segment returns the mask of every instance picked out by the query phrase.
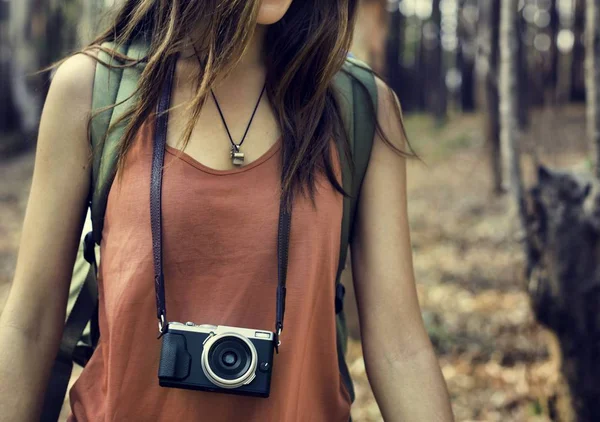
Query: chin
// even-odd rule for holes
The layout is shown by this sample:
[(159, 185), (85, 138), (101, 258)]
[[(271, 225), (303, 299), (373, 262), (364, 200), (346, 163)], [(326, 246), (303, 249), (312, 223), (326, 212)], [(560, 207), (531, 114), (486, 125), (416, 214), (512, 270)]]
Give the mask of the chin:
[[(283, 17), (288, 10), (293, 0), (262, 0), (260, 8), (257, 19), (257, 24), (262, 25), (271, 25), (276, 23), (283, 18)], [(300, 1), (305, 1), (303, 0), (297, 0)]]

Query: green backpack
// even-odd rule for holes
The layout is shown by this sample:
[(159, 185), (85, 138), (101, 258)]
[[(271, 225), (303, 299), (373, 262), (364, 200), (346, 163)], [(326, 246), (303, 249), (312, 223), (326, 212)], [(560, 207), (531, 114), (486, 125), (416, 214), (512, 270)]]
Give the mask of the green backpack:
[[(99, 63), (96, 69), (93, 93), (92, 110), (100, 110), (115, 104), (119, 105), (97, 115), (91, 122), (92, 164), (92, 180), (89, 205), (91, 213), (92, 231), (86, 235), (78, 258), (79, 264), (84, 258), (90, 265), (85, 277), (73, 277), (71, 290), (76, 298), (67, 318), (59, 351), (55, 361), (46, 394), (41, 421), (52, 422), (58, 419), (67, 389), (74, 361), (84, 367), (91, 356), (99, 338), (97, 319), (98, 308), (97, 271), (95, 245), (100, 244), (108, 194), (116, 171), (117, 157), (117, 146), (126, 126), (126, 121), (120, 124), (106, 136), (109, 126), (132, 106), (134, 99), (128, 99), (135, 91), (144, 64), (129, 68), (110, 69)], [(339, 262), (336, 280), (336, 320), (339, 369), (343, 380), (354, 402), (354, 390), (345, 360), (347, 333), (343, 309), (344, 286), (339, 281), (345, 265), (349, 242), (352, 237), (353, 224), (358, 197), (369, 159), (375, 131), (375, 120), (372, 111), (377, 109), (377, 90), (374, 77), (365, 64), (349, 57), (334, 80), (352, 153), (355, 170), (342, 153), (342, 170), (343, 188), (352, 195), (344, 198)], [(132, 58), (143, 58), (147, 50), (147, 44), (135, 41), (116, 50)], [(99, 57), (104, 63), (113, 60), (107, 53), (100, 52)], [(114, 44), (108, 43), (107, 47), (114, 48)]]

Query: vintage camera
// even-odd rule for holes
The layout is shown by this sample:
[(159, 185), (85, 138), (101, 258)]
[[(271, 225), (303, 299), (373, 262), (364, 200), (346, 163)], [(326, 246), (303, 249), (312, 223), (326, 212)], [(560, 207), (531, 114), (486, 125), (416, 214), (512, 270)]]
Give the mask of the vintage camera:
[(274, 333), (267, 331), (225, 326), (199, 325), (189, 322), (185, 323), (171, 322), (162, 338), (162, 347), (159, 368), (159, 382), (160, 386), (264, 397), (269, 397), (274, 349)]

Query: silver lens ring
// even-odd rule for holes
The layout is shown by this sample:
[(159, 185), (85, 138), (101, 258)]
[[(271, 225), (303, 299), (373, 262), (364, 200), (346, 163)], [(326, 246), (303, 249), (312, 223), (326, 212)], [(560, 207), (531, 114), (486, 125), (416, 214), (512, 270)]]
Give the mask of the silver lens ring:
[[(209, 380), (214, 384), (222, 388), (231, 389), (238, 388), (249, 383), (254, 379), (258, 362), (257, 352), (254, 345), (246, 337), (236, 333), (223, 333), (211, 337), (207, 340), (204, 346), (201, 358), (201, 365), (204, 373)], [(218, 376), (211, 368), (209, 362), (209, 354), (212, 347), (217, 341), (227, 337), (235, 337), (243, 341), (249, 348), (251, 355), (251, 361), (248, 370), (240, 377), (232, 380), (228, 380)]]

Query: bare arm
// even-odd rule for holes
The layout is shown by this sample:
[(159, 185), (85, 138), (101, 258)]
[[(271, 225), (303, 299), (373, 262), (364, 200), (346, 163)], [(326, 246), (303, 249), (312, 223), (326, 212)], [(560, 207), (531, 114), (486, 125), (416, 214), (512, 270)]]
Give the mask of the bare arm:
[[(354, 280), (359, 310), (363, 346), (368, 377), (385, 421), (452, 421), (453, 418), (446, 386), (422, 319), (415, 286), (407, 211), (406, 190), (406, 159), (398, 155), (376, 134), (371, 157), (360, 199), (356, 234), (352, 246), (352, 259)], [(396, 99), (392, 97), (383, 83), (378, 81), (379, 102), (378, 107), (378, 120), (384, 132), (395, 145), (403, 147), (405, 140), (393, 108)]]
[(68, 290), (85, 213), (86, 202), (90, 181), (90, 151), (87, 133), (87, 123), (90, 111), (95, 62), (89, 57), (78, 55), (66, 61), (59, 69), (53, 81), (45, 104), (40, 126), (33, 179), (25, 217), (14, 280), (5, 308), (0, 319), (0, 421), (20, 422), (38, 420), (43, 398), (53, 360), (56, 356), (64, 322)]

